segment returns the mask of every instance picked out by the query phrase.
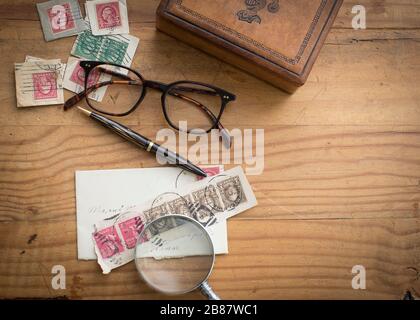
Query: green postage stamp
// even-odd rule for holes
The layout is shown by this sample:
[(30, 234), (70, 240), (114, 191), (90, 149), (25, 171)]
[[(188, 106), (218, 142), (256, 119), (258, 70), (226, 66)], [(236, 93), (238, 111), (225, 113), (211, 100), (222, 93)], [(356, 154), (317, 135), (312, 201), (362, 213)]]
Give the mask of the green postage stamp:
[(80, 34), (78, 36), (71, 52), (73, 56), (83, 59), (113, 63), (122, 65), (128, 67), (130, 67), (139, 42), (139, 39), (130, 35), (116, 35), (94, 36), (89, 28)]

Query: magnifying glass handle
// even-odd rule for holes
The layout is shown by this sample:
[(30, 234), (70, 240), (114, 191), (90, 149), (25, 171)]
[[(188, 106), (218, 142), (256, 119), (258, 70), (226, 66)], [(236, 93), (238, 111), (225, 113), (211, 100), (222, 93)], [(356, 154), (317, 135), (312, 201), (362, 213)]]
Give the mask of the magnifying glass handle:
[(200, 289), (201, 293), (209, 299), (207, 300), (220, 300), (220, 297), (216, 294), (208, 283), (207, 281), (206, 281), (201, 284)]

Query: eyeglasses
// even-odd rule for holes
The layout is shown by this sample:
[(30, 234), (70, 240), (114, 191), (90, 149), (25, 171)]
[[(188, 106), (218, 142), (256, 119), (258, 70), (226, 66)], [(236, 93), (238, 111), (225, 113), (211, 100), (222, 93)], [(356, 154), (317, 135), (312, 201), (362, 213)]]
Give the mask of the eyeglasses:
[[(161, 101), (163, 113), (166, 120), (171, 127), (179, 131), (185, 131), (189, 133), (208, 133), (213, 129), (219, 129), (222, 137), (230, 146), (230, 137), (228, 132), (221, 123), (220, 119), (228, 103), (236, 99), (235, 95), (215, 86), (198, 82), (188, 81), (180, 81), (168, 84), (155, 81), (145, 80), (140, 73), (130, 68), (115, 64), (91, 61), (81, 61), (79, 72), (72, 76), (78, 76), (79, 82), (84, 83), (84, 90), (66, 101), (64, 105), (64, 110), (69, 109), (85, 98), (89, 107), (98, 112), (107, 115), (121, 117), (129, 114), (136, 110), (144, 99), (148, 88), (162, 91)], [(182, 129), (177, 125), (182, 123)]]

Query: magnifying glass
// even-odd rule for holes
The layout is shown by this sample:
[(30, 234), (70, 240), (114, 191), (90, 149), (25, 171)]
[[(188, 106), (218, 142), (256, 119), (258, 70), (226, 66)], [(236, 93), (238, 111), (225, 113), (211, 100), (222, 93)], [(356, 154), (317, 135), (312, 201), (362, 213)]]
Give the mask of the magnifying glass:
[(215, 256), (213, 243), (206, 229), (197, 221), (189, 217), (181, 215), (167, 215), (158, 218), (147, 225), (140, 234), (136, 245), (135, 256), (135, 264), (140, 275), (147, 284), (156, 290), (171, 295), (188, 293), (196, 289), (200, 289), (204, 296), (211, 300), (220, 300), (207, 282), (214, 265)]

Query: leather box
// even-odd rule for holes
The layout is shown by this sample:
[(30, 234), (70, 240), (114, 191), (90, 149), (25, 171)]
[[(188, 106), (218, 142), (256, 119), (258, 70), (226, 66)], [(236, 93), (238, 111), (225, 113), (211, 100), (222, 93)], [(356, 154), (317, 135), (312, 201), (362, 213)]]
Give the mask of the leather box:
[(291, 93), (305, 83), (326, 37), (342, 4), (342, 0), (192, 0), (162, 0), (157, 10), (157, 29), (191, 45), (215, 56)]

